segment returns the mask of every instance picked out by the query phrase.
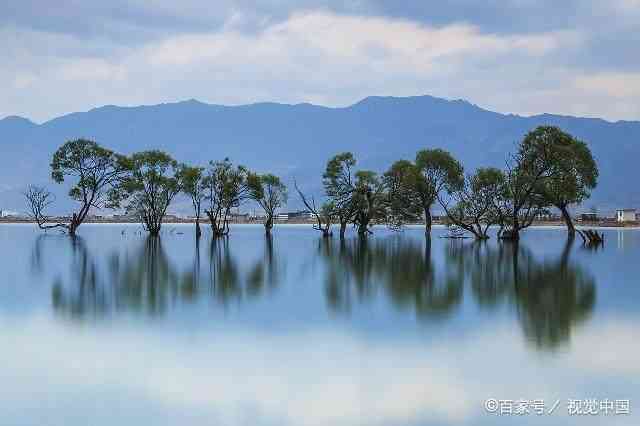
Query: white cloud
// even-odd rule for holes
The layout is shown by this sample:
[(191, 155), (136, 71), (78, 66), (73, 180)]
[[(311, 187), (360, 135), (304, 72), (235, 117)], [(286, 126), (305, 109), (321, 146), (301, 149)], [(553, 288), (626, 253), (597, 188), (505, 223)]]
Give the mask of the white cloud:
[[(471, 24), (459, 23), (436, 27), (410, 21), (377, 17), (344, 16), (328, 12), (296, 13), (284, 21), (272, 24), (258, 32), (244, 32), (237, 29), (237, 21), (244, 19), (238, 14), (217, 32), (178, 35), (132, 47), (114, 47), (108, 42), (92, 44), (94, 52), (74, 37), (31, 32), (13, 33), (12, 47), (22, 53), (19, 59), (0, 72), (0, 80), (12, 82), (0, 107), (0, 114), (20, 113), (38, 119), (49, 118), (63, 111), (86, 110), (101, 104), (133, 105), (196, 98), (211, 102), (235, 104), (258, 101), (302, 102), (315, 101), (331, 105), (346, 105), (372, 94), (412, 95), (426, 93), (445, 96), (469, 98), (479, 103), (492, 106), (492, 94), (481, 91), (487, 82), (481, 81), (477, 89), (459, 96), (455, 88), (470, 77), (496, 80), (494, 76), (486, 74), (487, 67), (496, 65), (508, 69), (511, 61), (537, 63), (560, 49), (581, 43), (582, 37), (575, 32), (503, 35), (486, 33)], [(45, 96), (49, 102), (33, 102)], [(54, 50), (43, 47), (56, 45)], [(522, 107), (510, 110), (522, 111)]]
[[(53, 322), (47, 317), (22, 318), (20, 327), (0, 316), (0, 332), (4, 361), (1, 366), (0, 409), (15, 407), (22, 413), (39, 403), (32, 416), (42, 414), (52, 423), (67, 416), (73, 400), (74, 414), (82, 418), (83, 399), (109, 401), (120, 397), (117, 413), (125, 422), (144, 414), (147, 421), (155, 424), (169, 414), (201, 413), (205, 420), (188, 424), (209, 424), (212, 418), (219, 419), (218, 424), (239, 424), (249, 414), (250, 424), (310, 425), (407, 424), (429, 421), (446, 424), (468, 424), (478, 416), (484, 416), (481, 403), (487, 398), (543, 398), (547, 400), (586, 396), (603, 398), (616, 396), (598, 393), (602, 383), (619, 383), (638, 374), (637, 360), (640, 348), (634, 341), (635, 319), (613, 319), (574, 333), (571, 349), (548, 356), (535, 353), (524, 342), (517, 326), (476, 330), (455, 337), (433, 336), (427, 341), (395, 336), (394, 341), (337, 330), (318, 329), (282, 334), (238, 328), (213, 329), (196, 327), (169, 333), (165, 327), (139, 329), (127, 322), (101, 327), (74, 327)], [(558, 417), (559, 424), (581, 424), (581, 418)], [(615, 388), (633, 400), (638, 388)], [(115, 421), (110, 417), (93, 418), (96, 425)], [(625, 344), (625, 353), (608, 351), (608, 342), (618, 349)], [(146, 403), (158, 408), (155, 413), (145, 412)], [(19, 419), (29, 425), (24, 415)]]
[(636, 73), (612, 72), (607, 72), (603, 73), (598, 73), (590, 75), (583, 75), (576, 78), (575, 84), (578, 89), (601, 95), (605, 95), (609, 97), (620, 98), (633, 98), (637, 100), (637, 97), (640, 96), (640, 72)]

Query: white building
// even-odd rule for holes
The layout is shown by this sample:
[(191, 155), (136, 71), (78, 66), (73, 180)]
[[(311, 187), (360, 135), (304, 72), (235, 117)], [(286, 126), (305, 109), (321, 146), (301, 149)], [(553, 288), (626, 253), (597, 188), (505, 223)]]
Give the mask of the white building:
[(636, 210), (634, 209), (619, 209), (617, 210), (616, 211), (616, 219), (618, 222), (622, 222), (635, 221), (636, 219)]

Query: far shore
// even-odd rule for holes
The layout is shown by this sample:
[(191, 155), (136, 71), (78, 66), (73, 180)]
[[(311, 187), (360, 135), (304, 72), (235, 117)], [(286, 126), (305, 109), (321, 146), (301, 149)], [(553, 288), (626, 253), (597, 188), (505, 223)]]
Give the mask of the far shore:
[[(574, 222), (575, 226), (579, 228), (612, 228), (635, 229), (640, 228), (640, 222), (617, 222), (613, 220), (605, 220), (596, 222), (586, 222), (578, 221)], [(84, 221), (87, 224), (117, 224), (124, 225), (139, 224), (139, 221), (120, 218), (91, 218)], [(567, 226), (563, 221), (555, 220), (541, 220), (533, 222), (532, 227), (551, 227), (558, 228)], [(35, 224), (35, 221), (27, 218), (9, 217), (1, 217), (0, 224)], [(290, 220), (276, 220), (275, 225), (312, 225), (316, 223), (315, 221), (302, 219), (292, 219)], [(168, 225), (183, 224), (194, 224), (196, 219), (186, 218), (182, 218), (170, 217), (165, 219), (163, 223)], [(260, 220), (239, 220), (235, 219), (228, 222), (233, 225), (261, 225), (264, 223)], [(51, 223), (67, 223), (66, 218), (52, 218)], [(447, 224), (441, 220), (434, 220), (433, 224), (437, 226), (444, 226)], [(424, 223), (406, 223), (409, 227), (424, 226)], [(201, 218), (200, 222), (202, 226), (209, 226), (209, 221)]]

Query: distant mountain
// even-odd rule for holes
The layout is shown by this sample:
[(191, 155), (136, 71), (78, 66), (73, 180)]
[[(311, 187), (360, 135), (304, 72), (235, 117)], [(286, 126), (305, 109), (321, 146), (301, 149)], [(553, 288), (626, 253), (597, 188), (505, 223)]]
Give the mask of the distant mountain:
[[(8, 117), (0, 120), (0, 142), (2, 149), (0, 160), (0, 209), (24, 210), (20, 192), (28, 183), (46, 184), (53, 189), (57, 186), (49, 180), (49, 164), (52, 153), (61, 144), (70, 138), (87, 137), (122, 153), (157, 148), (171, 152), (178, 160), (205, 165), (207, 161), (228, 158), (258, 171), (270, 171), (284, 176), (290, 183), (294, 176), (301, 185), (311, 191), (319, 191), (322, 170), (329, 156), (342, 151), (355, 152), (360, 167), (383, 171), (392, 161), (402, 158), (412, 159), (418, 149), (437, 147), (447, 149), (463, 162), (467, 172), (484, 165), (504, 166), (506, 158), (527, 131), (541, 124), (556, 125), (587, 142), (595, 156), (600, 169), (600, 184), (586, 205), (607, 209), (623, 206), (640, 207), (640, 189), (636, 186), (637, 164), (640, 157), (640, 122), (620, 121), (614, 123), (603, 120), (544, 114), (528, 117), (491, 112), (463, 100), (447, 100), (428, 96), (405, 97), (370, 97), (345, 108), (331, 108), (307, 104), (294, 105), (265, 103), (237, 106), (211, 105), (194, 100), (150, 106), (128, 107), (106, 106), (57, 118), (39, 125), (21, 117)], [(59, 196), (60, 208), (68, 206), (65, 196)], [(292, 193), (293, 207), (297, 204)]]

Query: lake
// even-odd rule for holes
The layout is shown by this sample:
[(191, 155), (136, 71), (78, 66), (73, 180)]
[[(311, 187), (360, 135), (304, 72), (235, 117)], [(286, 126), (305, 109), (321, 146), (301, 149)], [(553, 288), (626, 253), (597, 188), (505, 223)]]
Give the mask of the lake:
[[(421, 226), (398, 233), (381, 227), (364, 243), (351, 234), (345, 241), (323, 240), (309, 226), (275, 226), (272, 240), (266, 240), (261, 226), (234, 226), (229, 238), (212, 242), (208, 233), (196, 244), (192, 225), (165, 225), (160, 239), (148, 239), (137, 225), (84, 225), (75, 240), (55, 233), (44, 234), (32, 225), (0, 225), (0, 424), (13, 425), (349, 425), (419, 425), (570, 424), (637, 425), (640, 419), (640, 289), (639, 284), (640, 230), (605, 230), (605, 246), (595, 251), (583, 247), (579, 239), (569, 246), (561, 229), (529, 229), (518, 245), (443, 239), (446, 229), (436, 227), (431, 244), (426, 244)], [(585, 400), (597, 400), (599, 413), (569, 415), (569, 409), (589, 407)]]

